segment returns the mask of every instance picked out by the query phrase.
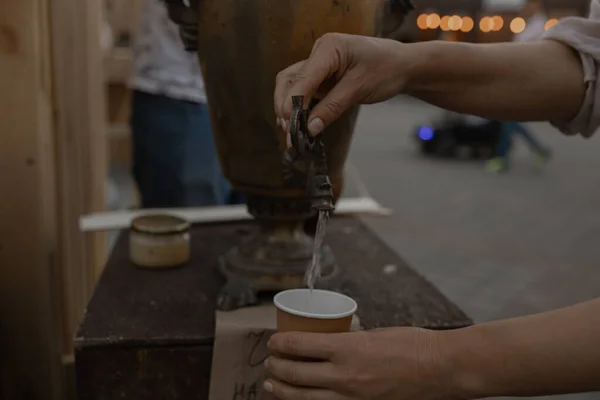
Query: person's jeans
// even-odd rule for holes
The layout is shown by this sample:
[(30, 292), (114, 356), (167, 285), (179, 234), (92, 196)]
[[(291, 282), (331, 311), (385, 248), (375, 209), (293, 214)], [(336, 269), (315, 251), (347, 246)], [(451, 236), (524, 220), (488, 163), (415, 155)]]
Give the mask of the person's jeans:
[(242, 198), (237, 198), (221, 171), (210, 124), (208, 105), (184, 101), (138, 91), (133, 91), (131, 122), (133, 145), (133, 173), (140, 195), (142, 208), (181, 207), (218, 205), (243, 202)]
[(522, 123), (516, 122), (503, 122), (500, 135), (497, 156), (506, 158), (510, 152), (513, 134), (520, 134), (527, 143), (533, 153), (544, 154), (548, 151), (547, 150)]

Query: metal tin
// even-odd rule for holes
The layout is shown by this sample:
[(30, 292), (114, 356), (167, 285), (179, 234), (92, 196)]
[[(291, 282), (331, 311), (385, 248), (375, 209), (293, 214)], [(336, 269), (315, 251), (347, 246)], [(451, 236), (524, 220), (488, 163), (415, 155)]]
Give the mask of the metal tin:
[(190, 224), (185, 220), (176, 216), (165, 214), (142, 215), (133, 219), (129, 235), (129, 249), (131, 262), (138, 266), (148, 268), (168, 268), (180, 266), (188, 262), (190, 258)]

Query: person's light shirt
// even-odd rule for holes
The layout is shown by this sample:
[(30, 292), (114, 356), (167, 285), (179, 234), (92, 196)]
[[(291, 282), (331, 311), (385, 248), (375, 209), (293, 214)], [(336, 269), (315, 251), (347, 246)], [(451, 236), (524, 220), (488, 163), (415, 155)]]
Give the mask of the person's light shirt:
[(134, 41), (132, 75), (130, 82), (130, 88), (153, 94), (162, 95), (177, 99), (201, 103), (206, 103), (206, 97), (203, 79), (197, 54), (185, 51), (178, 29), (177, 25), (169, 19), (166, 7), (161, 0), (143, 0), (140, 25)]
[(600, 0), (591, 0), (590, 13), (589, 18), (577, 17), (568, 17), (561, 20), (546, 32), (543, 39), (559, 41), (573, 48), (579, 55), (582, 61), (586, 91), (579, 113), (572, 121), (552, 121), (564, 134), (572, 135), (579, 134), (586, 137), (592, 136), (600, 126), (600, 87), (598, 80), (600, 69)]

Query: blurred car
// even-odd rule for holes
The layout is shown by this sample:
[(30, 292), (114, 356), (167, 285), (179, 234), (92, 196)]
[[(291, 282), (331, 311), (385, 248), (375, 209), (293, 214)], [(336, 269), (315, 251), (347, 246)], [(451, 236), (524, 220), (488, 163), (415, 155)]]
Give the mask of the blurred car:
[(454, 157), (460, 155), (462, 150), (466, 150), (472, 158), (490, 157), (495, 154), (500, 136), (501, 123), (476, 117), (448, 112), (444, 112), (440, 118), (427, 125), (421, 125), (416, 128), (414, 136), (423, 154), (447, 157)]

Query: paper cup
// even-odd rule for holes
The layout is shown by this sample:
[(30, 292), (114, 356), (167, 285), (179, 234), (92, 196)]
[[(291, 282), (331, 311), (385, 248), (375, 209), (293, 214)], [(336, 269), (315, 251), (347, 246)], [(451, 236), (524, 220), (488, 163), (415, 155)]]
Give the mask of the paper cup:
[(278, 293), (274, 298), (274, 304), (277, 309), (277, 332), (286, 332), (293, 331), (319, 333), (342, 333), (350, 331), (353, 316), (357, 309), (357, 303), (349, 297), (335, 292), (313, 289), (294, 289)]

